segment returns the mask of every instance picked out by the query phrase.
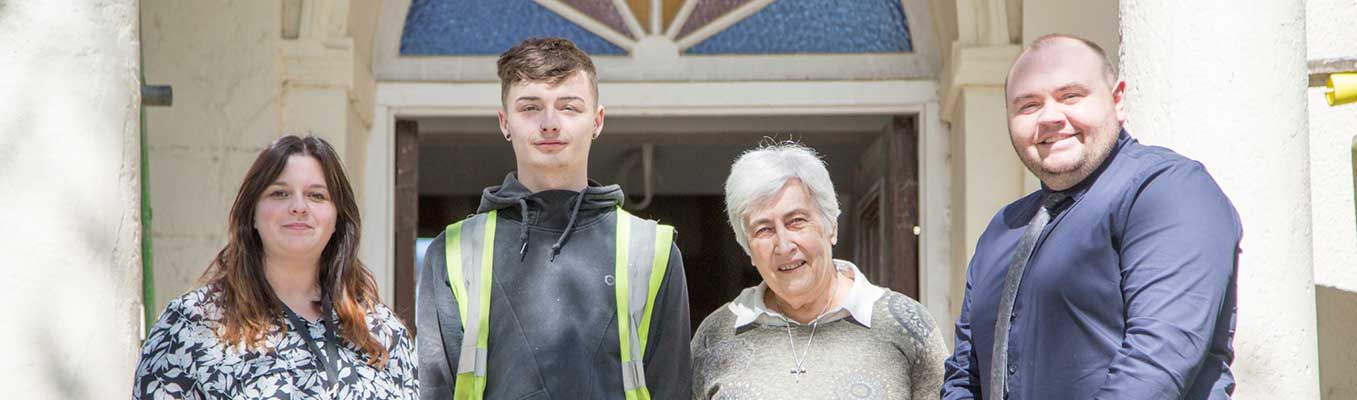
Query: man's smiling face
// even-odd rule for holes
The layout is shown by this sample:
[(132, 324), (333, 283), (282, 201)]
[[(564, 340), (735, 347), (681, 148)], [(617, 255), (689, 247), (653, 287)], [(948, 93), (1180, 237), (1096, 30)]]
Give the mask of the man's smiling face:
[(1053, 190), (1064, 190), (1082, 181), (1105, 160), (1115, 143), (1125, 117), (1122, 106), (1125, 83), (1116, 81), (1103, 67), (1103, 60), (1090, 48), (1076, 40), (1061, 38), (1032, 49), (1020, 56), (1010, 71), (1006, 94), (1010, 138), (1017, 154), (1025, 166)]

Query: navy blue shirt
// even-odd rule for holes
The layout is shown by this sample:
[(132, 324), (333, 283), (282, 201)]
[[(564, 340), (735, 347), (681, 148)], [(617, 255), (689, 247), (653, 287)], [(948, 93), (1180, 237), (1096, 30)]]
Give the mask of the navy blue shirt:
[[(1030, 258), (1016, 298), (1009, 339), (1009, 399), (1227, 399), (1235, 386), (1229, 365), (1233, 360), (1232, 340), (1235, 326), (1237, 257), (1242, 230), (1236, 210), (1202, 165), (1164, 148), (1141, 145), (1123, 130), (1107, 160), (1084, 181), (1065, 191), (1071, 197), (1043, 231)], [(964, 302), (956, 324), (955, 352), (947, 363), (942, 399), (983, 399), (988, 387), (999, 300), (1014, 250), (1048, 190), (1044, 188), (1002, 208), (981, 236), (968, 269)]]

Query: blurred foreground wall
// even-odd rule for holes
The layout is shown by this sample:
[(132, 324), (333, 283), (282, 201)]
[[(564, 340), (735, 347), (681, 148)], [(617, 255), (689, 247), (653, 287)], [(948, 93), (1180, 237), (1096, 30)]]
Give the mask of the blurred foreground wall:
[(0, 387), (6, 398), (45, 399), (124, 399), (129, 397), (142, 323), (140, 234), (139, 85), (138, 1), (131, 0), (0, 1), (0, 135), (0, 305), (4, 306), (0, 327)]

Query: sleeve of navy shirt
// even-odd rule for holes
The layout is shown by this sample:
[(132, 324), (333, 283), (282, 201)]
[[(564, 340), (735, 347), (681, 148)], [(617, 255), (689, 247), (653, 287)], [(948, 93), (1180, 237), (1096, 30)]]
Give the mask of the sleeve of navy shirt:
[(973, 268), (975, 262), (973, 256), (971, 264), (968, 268), (968, 274), (962, 306), (955, 327), (954, 354), (946, 360), (944, 380), (941, 390), (941, 400), (956, 400), (981, 398), (981, 381), (979, 375), (979, 366), (972, 348), (970, 318), (971, 281), (969, 273)]
[[(1125, 333), (1119, 350), (1108, 369), (1106, 379), (1095, 398), (1104, 399), (1195, 398), (1215, 398), (1224, 395), (1233, 381), (1228, 375), (1230, 336), (1233, 330), (1234, 294), (1237, 252), (1242, 230), (1235, 210), (1217, 184), (1199, 163), (1184, 159), (1145, 171), (1143, 179), (1134, 180), (1113, 217), (1113, 246), (1120, 245), (1122, 293), (1125, 303)], [(1194, 379), (1210, 379), (1218, 387), (1194, 387)]]
[(675, 243), (671, 249), (666, 275), (657, 294), (643, 362), (647, 387), (653, 399), (691, 399), (691, 365), (690, 348), (691, 336), (688, 292), (681, 253)]

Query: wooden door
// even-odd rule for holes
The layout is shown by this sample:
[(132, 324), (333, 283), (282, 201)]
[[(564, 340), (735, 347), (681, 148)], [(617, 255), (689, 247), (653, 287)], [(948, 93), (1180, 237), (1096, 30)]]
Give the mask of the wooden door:
[(919, 243), (916, 229), (919, 219), (919, 196), (917, 118), (910, 116), (899, 116), (893, 118), (865, 151), (857, 166), (851, 197), (853, 203), (848, 226), (854, 232), (853, 259), (870, 281), (917, 299), (919, 294)]
[(393, 309), (397, 316), (404, 321), (412, 336), (416, 333), (415, 320), (415, 303), (416, 271), (415, 260), (417, 229), (419, 219), (418, 208), (418, 127), (415, 120), (397, 120), (395, 132), (394, 220), (394, 266)]

